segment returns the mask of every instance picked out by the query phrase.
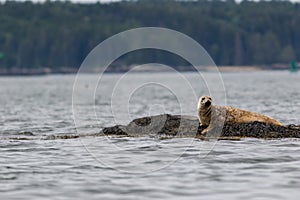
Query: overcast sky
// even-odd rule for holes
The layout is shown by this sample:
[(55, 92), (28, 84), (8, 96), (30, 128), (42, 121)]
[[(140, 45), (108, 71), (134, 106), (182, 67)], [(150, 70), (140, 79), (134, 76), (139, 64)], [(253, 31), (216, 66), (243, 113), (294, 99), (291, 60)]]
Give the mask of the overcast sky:
[[(84, 3), (99, 2), (106, 3), (119, 1), (121, 0), (69, 0), (72, 2), (79, 2)], [(42, 2), (46, 0), (32, 0), (30, 1), (37, 2)], [(291, 0), (289, 1), (296, 2), (300, 2), (300, 0)], [(7, 0), (5, 0), (0, 0), (0, 2), (3, 2)], [(25, 0), (16, 0), (19, 1), (27, 1)], [(242, 0), (238, 0), (236, 1), (240, 1)], [(65, 0), (61, 0), (63, 1)]]

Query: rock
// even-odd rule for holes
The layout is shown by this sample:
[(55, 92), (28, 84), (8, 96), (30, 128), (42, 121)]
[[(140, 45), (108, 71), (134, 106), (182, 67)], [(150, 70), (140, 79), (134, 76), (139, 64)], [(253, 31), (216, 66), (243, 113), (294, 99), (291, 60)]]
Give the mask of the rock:
[(199, 126), (199, 122), (197, 118), (198, 117), (190, 116), (172, 115), (168, 114), (159, 115), (139, 118), (135, 119), (125, 126), (121, 125), (117, 125), (112, 127), (107, 127), (103, 129), (100, 133), (105, 135), (118, 136), (141, 137), (146, 136), (163, 138), (168, 137), (197, 137), (203, 139), (209, 138), (228, 139), (235, 139), (244, 137), (263, 138), (267, 139), (278, 138), (300, 138), (300, 125), (279, 126), (271, 124), (267, 124), (260, 122), (247, 123), (239, 124), (226, 124), (219, 130), (213, 130), (207, 133), (207, 135), (202, 135), (201, 132), (205, 127)]
[(105, 128), (102, 130), (103, 134), (108, 135), (112, 135), (125, 136), (129, 136), (124, 130), (125, 127), (124, 126), (116, 125), (116, 126)]
[(234, 136), (243, 137), (266, 138), (266, 139), (279, 138), (300, 138), (300, 131), (299, 126), (279, 126), (271, 124), (267, 124), (260, 122), (255, 122), (251, 123), (235, 124), (228, 125), (230, 124), (225, 124), (223, 128), (222, 135), (222, 137)]

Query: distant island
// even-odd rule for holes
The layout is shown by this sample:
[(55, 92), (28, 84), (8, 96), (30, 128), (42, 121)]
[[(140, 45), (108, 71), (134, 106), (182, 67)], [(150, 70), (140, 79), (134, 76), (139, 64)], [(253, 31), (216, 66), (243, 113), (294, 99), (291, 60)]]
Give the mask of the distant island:
[[(237, 3), (231, 0), (223, 1), (217, 0), (185, 1), (157, 0), (151, 1), (140, 0), (136, 1), (124, 1), (106, 4), (97, 3), (89, 4), (77, 4), (69, 2), (51, 1), (40, 3), (8, 1), (0, 3), (0, 75), (20, 75), (62, 73), (76, 73), (83, 60), (94, 47), (107, 38), (122, 31), (134, 28), (150, 26), (170, 28), (188, 35), (200, 43), (208, 52), (218, 66), (234, 66), (232, 67), (219, 67), (223, 70), (243, 70), (288, 69), (290, 61), (300, 61), (300, 4), (286, 1), (244, 1)], [(128, 70), (132, 65), (148, 63), (159, 63), (169, 65), (181, 71), (190, 71), (194, 70), (186, 61), (171, 53), (155, 50), (148, 50), (129, 53), (121, 57), (109, 68), (108, 72), (120, 72)]]
[[(73, 74), (77, 73), (78, 69), (69, 67), (63, 67), (59, 68), (53, 68), (55, 69), (47, 68), (41, 68), (33, 69), (29, 68), (25, 69), (18, 69), (14, 68), (7, 70), (0, 69), (0, 76), (26, 76), (37, 75), (60, 74)], [(252, 72), (256, 71), (275, 70), (290, 70), (289, 65), (285, 64), (273, 64), (275, 65), (249, 66), (218, 66), (218, 70), (221, 72)], [(210, 68), (209, 66), (205, 67), (181, 66), (173, 66), (172, 68), (179, 72), (194, 72), (198, 71), (203, 72), (207, 72), (214, 71), (214, 68)], [(134, 65), (130, 66), (108, 67), (105, 71), (105, 73), (123, 73), (128, 71), (134, 67)], [(141, 72), (147, 72), (151, 73), (160, 72), (165, 72), (165, 68), (161, 68), (157, 66), (149, 66), (149, 67), (137, 70), (135, 70), (136, 73)], [(86, 72), (87, 73), (100, 73), (101, 68), (99, 68), (94, 71)], [(300, 63), (298, 63), (296, 67), (300, 68)]]

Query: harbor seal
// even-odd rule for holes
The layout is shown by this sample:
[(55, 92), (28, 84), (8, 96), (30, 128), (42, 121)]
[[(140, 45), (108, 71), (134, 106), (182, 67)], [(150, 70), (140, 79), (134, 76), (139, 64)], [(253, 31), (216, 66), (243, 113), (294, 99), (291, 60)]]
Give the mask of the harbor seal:
[(283, 126), (281, 123), (270, 117), (260, 114), (236, 108), (229, 106), (219, 106), (213, 105), (211, 96), (201, 96), (198, 103), (198, 109), (197, 107), (199, 121), (201, 126), (206, 127), (202, 132), (203, 135), (208, 131), (214, 128), (219, 127), (223, 127), (224, 124), (237, 124), (255, 122), (262, 122), (267, 124), (271, 124), (279, 126)]

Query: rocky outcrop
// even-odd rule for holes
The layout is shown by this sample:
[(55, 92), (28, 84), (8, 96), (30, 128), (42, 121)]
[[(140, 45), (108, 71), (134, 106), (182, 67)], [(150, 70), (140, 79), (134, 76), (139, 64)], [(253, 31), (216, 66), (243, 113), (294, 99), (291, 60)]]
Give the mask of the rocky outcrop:
[(199, 122), (197, 117), (191, 116), (187, 116), (163, 114), (163, 115), (152, 116), (148, 117), (138, 118), (132, 121), (126, 126), (122, 125), (118, 125), (111, 127), (106, 127), (100, 132), (105, 135), (119, 136), (140, 137), (146, 136), (163, 138), (166, 137), (195, 137), (203, 139), (211, 138), (224, 139), (238, 139), (244, 137), (263, 138), (267, 139), (278, 138), (300, 138), (300, 126), (298, 125), (279, 126), (271, 124), (267, 124), (259, 122), (236, 124), (226, 124), (219, 130), (213, 130), (204, 135), (200, 133), (205, 127), (199, 126)]

